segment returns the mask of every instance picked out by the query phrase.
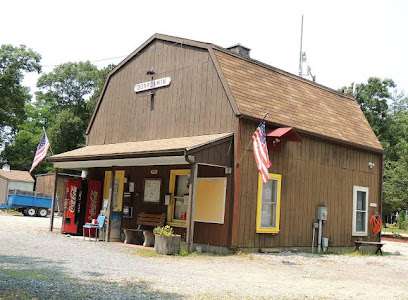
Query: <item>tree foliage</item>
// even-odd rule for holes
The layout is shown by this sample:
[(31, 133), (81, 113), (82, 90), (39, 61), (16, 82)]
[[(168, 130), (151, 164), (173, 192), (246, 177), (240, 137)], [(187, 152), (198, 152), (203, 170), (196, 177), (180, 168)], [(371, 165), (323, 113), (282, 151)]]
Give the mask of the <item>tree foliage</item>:
[(25, 104), (29, 102), (31, 98), (28, 87), (22, 86), (22, 81), (24, 78), (24, 73), (31, 72), (40, 72), (41, 70), (40, 62), (41, 56), (37, 53), (23, 45), (16, 47), (9, 45), (2, 45), (0, 48), (0, 143), (5, 139), (7, 139), (7, 133), (14, 134), (17, 130), (17, 126), (23, 122), (25, 117), (25, 112), (24, 108)]
[[(408, 209), (408, 112), (408, 99), (404, 93), (395, 89), (396, 85), (393, 80), (370, 77), (366, 83), (357, 84), (355, 97), (372, 128), (374, 132), (380, 141), (384, 149), (383, 207), (383, 214), (388, 215), (398, 210), (404, 209)], [(351, 85), (340, 90), (345, 93), (352, 93), (353, 89)]]
[[(115, 66), (111, 65), (101, 70), (89, 62), (70, 62), (59, 65), (51, 72), (43, 74), (38, 80), (37, 85), (39, 90), (36, 94), (36, 101), (25, 106), (24, 112), (27, 117), (17, 127), (17, 131), (10, 143), (6, 145), (5, 149), (0, 155), (0, 159), (9, 163), (13, 169), (28, 170), (31, 165), (36, 149), (43, 133), (43, 126), (46, 129), (53, 153), (56, 154), (72, 150), (85, 145), (85, 131), (95, 106), (96, 100), (99, 96), (107, 74)], [(33, 172), (35, 174), (44, 172), (52, 169), (52, 164), (42, 161)]]

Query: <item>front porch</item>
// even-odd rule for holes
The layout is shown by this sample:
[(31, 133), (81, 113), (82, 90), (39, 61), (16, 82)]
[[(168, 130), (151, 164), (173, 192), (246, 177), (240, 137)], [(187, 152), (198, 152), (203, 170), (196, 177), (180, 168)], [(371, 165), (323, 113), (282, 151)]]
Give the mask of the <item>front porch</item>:
[[(106, 241), (121, 242), (125, 241), (124, 229), (138, 229), (138, 214), (143, 213), (158, 215), (165, 214), (165, 223), (174, 228), (175, 233), (180, 234), (190, 253), (194, 248), (194, 244), (207, 245), (229, 249), (231, 238), (232, 180), (233, 138), (232, 134), (217, 135), (129, 143), (123, 148), (120, 144), (93, 146), (86, 147), (49, 158), (56, 168), (87, 170), (86, 182), (97, 181), (102, 183), (100, 214), (107, 215), (106, 230)], [(166, 145), (166, 149), (153, 149), (159, 144)], [(137, 150), (141, 143), (145, 147), (144, 151)], [(148, 142), (150, 149), (146, 149)], [(107, 152), (108, 148), (114, 149)], [(129, 151), (131, 145), (133, 150)]]

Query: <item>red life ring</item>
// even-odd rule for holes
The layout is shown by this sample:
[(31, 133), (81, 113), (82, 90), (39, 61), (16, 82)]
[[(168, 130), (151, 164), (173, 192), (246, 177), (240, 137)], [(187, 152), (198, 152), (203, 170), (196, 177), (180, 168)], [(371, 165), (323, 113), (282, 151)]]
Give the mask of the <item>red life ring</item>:
[(382, 222), (381, 217), (380, 217), (376, 215), (372, 215), (372, 217), (370, 219), (370, 228), (373, 234), (378, 234), (381, 230), (382, 226)]

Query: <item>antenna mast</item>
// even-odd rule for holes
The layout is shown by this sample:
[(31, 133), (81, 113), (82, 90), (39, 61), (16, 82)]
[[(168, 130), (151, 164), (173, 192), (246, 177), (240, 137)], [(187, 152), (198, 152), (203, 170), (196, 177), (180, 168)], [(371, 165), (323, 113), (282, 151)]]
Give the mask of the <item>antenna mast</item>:
[(299, 62), (299, 76), (302, 76), (303, 71), (302, 70), (302, 48), (303, 32), (303, 15), (302, 13), (301, 29), (300, 47)]
[(302, 13), (301, 30), (300, 46), (299, 63), (299, 76), (305, 78), (310, 78), (315, 82), (317, 77), (312, 75), (310, 66), (307, 63), (307, 69), (305, 73), (303, 73), (303, 63), (308, 61), (307, 60), (306, 54), (307, 53), (303, 52), (302, 46), (303, 42), (303, 15)]

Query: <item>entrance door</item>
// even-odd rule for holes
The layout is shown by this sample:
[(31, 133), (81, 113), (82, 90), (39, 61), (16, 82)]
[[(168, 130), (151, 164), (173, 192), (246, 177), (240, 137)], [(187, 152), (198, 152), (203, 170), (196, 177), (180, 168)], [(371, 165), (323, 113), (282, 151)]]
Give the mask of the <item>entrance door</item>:
[(169, 192), (171, 196), (170, 203), (168, 207), (168, 224), (172, 226), (179, 227), (186, 227), (187, 212), (189, 200), (189, 184), (190, 170), (170, 170), (170, 177)]

